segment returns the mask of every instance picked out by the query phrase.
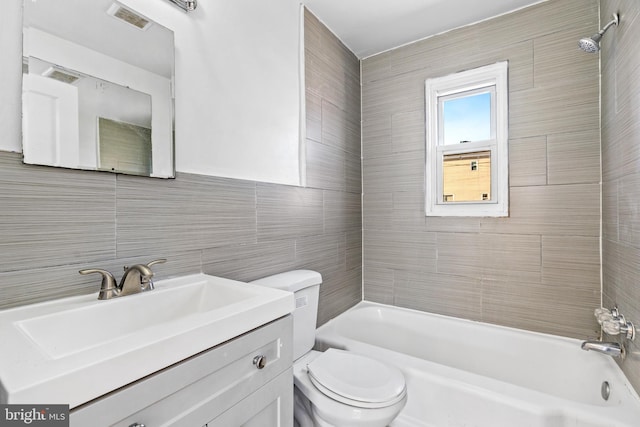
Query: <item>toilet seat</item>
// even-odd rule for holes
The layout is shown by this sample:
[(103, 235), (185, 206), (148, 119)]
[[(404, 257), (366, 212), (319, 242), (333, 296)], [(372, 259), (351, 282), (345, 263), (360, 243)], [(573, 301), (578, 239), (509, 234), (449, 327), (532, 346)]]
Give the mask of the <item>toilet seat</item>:
[(351, 406), (363, 408), (380, 408), (394, 405), (403, 399), (406, 394), (406, 386), (404, 377), (398, 369), (368, 357), (337, 349), (329, 349), (308, 364), (307, 369), (308, 376), (315, 387), (325, 395), (337, 401)]

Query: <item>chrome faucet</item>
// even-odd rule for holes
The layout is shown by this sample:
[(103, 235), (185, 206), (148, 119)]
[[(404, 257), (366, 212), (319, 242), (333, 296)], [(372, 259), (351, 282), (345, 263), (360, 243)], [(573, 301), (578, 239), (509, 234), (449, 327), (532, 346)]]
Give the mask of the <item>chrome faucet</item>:
[(582, 343), (581, 348), (587, 351), (591, 350), (616, 358), (620, 358), (624, 359), (625, 355), (625, 350), (624, 346), (614, 342), (605, 342), (594, 340), (587, 340)]
[(145, 264), (136, 264), (129, 267), (124, 267), (125, 271), (119, 285), (116, 285), (116, 281), (113, 275), (108, 271), (101, 269), (85, 269), (78, 271), (81, 275), (97, 273), (102, 274), (102, 281), (98, 299), (103, 300), (137, 293), (154, 289), (152, 278), (154, 274), (150, 267), (153, 265), (166, 262), (166, 259), (158, 259)]

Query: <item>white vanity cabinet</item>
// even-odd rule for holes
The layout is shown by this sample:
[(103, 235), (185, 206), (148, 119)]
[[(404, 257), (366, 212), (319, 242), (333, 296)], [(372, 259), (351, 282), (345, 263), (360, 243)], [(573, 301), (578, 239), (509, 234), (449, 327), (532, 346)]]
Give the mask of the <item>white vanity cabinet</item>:
[(147, 427), (174, 426), (196, 427), (269, 426), (293, 427), (292, 328), (292, 318), (288, 315), (242, 335), (83, 405), (71, 410), (71, 427), (101, 426), (130, 426), (143, 425)]

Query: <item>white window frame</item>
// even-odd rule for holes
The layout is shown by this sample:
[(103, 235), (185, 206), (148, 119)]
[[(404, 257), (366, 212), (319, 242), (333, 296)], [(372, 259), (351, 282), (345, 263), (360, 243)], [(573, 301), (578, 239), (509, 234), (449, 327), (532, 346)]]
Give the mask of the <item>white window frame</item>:
[[(498, 63), (437, 78), (426, 79), (425, 86), (426, 120), (425, 210), (426, 216), (465, 216), (498, 217), (508, 216), (508, 199), (509, 195), (508, 178), (508, 62)], [(491, 139), (484, 141), (475, 141), (463, 144), (445, 145), (442, 136), (443, 119), (439, 102), (441, 98), (454, 98), (483, 92), (487, 89), (492, 91), (492, 118)], [(443, 202), (443, 161), (445, 155), (473, 152), (490, 150), (491, 170), (491, 201)]]

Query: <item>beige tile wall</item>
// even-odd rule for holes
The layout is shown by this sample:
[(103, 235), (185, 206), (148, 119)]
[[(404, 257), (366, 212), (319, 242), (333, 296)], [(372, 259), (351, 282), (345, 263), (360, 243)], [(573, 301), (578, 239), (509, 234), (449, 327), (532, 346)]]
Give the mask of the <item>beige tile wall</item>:
[[(249, 280), (295, 268), (308, 268), (320, 271), (324, 278), (320, 299), (319, 322), (325, 321), (361, 300), (361, 283), (360, 124), (359, 62), (316, 20), (307, 14), (307, 70), (308, 188), (304, 188), (179, 173), (174, 181), (22, 165), (20, 154), (0, 152), (0, 309), (82, 293), (97, 293), (99, 282), (96, 277), (78, 275), (78, 269), (89, 267), (107, 268), (119, 277), (123, 265), (166, 256), (170, 262), (154, 267), (158, 279), (201, 271), (242, 280)], [(21, 112), (12, 110), (13, 119), (19, 123)], [(20, 57), (12, 59), (15, 64), (21, 64)]]
[[(520, 11), (421, 41), (364, 60), (362, 64), (363, 106), (363, 163), (364, 299), (511, 326), (582, 338), (595, 337), (597, 328), (591, 312), (600, 304), (600, 184), (599, 68), (597, 55), (588, 55), (577, 50), (578, 38), (598, 31), (598, 0), (551, 0)], [(510, 133), (510, 218), (425, 218), (423, 211), (424, 167), (424, 80), (435, 77), (505, 60), (509, 61)]]
[[(640, 4), (634, 1), (622, 0), (601, 0), (601, 17), (603, 24), (609, 21), (614, 11), (620, 14), (620, 26), (609, 29), (602, 41), (602, 162), (603, 184), (603, 303), (607, 308), (617, 304), (624, 315), (640, 326), (640, 122), (640, 82), (638, 75), (640, 68), (640, 52), (637, 47), (640, 34)], [(640, 346), (636, 342), (627, 344), (629, 356), (620, 365), (636, 389), (640, 391)]]

